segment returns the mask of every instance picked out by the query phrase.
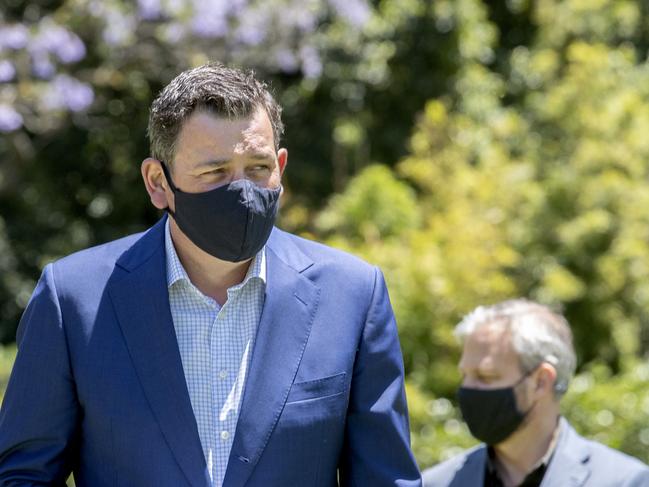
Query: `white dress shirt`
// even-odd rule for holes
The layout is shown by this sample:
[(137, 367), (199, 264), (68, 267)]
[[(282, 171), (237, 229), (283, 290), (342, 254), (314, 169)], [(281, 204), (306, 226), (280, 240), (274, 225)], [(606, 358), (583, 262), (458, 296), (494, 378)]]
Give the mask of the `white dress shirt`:
[(222, 485), (235, 432), (256, 333), (264, 302), (266, 279), (265, 247), (255, 256), (242, 283), (233, 286), (227, 290), (227, 301), (222, 307), (213, 299), (203, 294), (191, 282), (177, 255), (171, 237), (169, 223), (167, 219), (165, 233), (168, 290), (172, 317), (191, 403), (196, 420), (203, 451), (213, 486), (218, 487)]

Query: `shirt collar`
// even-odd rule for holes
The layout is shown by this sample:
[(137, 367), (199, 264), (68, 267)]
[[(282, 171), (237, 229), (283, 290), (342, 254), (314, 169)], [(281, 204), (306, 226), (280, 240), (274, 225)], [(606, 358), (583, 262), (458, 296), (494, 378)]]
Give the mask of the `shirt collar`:
[(534, 465), (533, 470), (541, 466), (546, 466), (549, 464), (553, 454), (556, 448), (560, 434), (561, 424), (560, 420), (558, 423), (554, 431), (552, 439), (549, 445), (548, 449), (542, 458)]
[[(170, 222), (168, 217), (165, 226), (165, 248), (167, 257), (166, 262), (167, 285), (170, 289), (176, 282), (184, 280), (191, 284), (191, 281), (179, 259), (172, 240), (170, 230)], [(266, 281), (266, 264), (265, 245), (255, 256), (251, 262), (244, 279), (241, 283), (230, 289), (239, 289), (246, 285), (252, 278), (260, 279), (265, 285)]]

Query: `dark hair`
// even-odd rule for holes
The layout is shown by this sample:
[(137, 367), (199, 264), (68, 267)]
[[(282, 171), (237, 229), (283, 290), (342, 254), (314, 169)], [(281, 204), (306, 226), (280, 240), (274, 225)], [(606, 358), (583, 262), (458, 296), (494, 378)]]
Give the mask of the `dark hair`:
[(180, 73), (164, 88), (152, 103), (147, 131), (150, 143), (151, 156), (170, 165), (173, 164), (176, 142), (183, 123), (195, 110), (204, 110), (219, 116), (235, 119), (244, 118), (252, 115), (260, 107), (266, 110), (272, 126), (275, 146), (278, 150), (280, 139), (284, 129), (281, 119), (281, 108), (270, 93), (266, 84), (256, 79), (253, 72), (230, 68), (218, 63), (209, 63)]

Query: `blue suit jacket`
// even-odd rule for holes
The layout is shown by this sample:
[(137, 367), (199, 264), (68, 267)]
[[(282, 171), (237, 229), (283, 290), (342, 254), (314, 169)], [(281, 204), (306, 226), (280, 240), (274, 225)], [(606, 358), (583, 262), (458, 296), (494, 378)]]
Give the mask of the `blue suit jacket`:
[[(588, 440), (578, 435), (566, 420), (562, 418), (560, 436), (554, 453), (546, 471), (541, 487), (649, 487), (649, 468), (638, 460), (596, 442)], [(424, 476), (424, 487), (480, 487), (484, 485), (485, 464), (487, 457), (487, 447), (483, 444), (426, 470)]]
[[(166, 282), (163, 219), (149, 231), (69, 256), (46, 267), (19, 325), (18, 352), (0, 415), (0, 485), (59, 485), (73, 470), (77, 487), (128, 486), (208, 486), (209, 478), (188, 393), (170, 312)], [(410, 449), (402, 363), (395, 323), (381, 272), (354, 257), (274, 229), (267, 247), (267, 291), (234, 440), (225, 476), (224, 486), (283, 486), (418, 486), (422, 483)]]

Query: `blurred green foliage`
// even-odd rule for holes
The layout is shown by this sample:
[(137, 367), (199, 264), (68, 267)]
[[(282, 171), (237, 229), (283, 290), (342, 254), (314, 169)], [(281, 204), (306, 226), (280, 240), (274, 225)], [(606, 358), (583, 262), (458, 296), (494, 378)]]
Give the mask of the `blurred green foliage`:
[(371, 241), (385, 240), (391, 237), (403, 235), (407, 230), (418, 227), (420, 216), (414, 190), (407, 185), (394, 179), (389, 168), (376, 165), (364, 169), (359, 176), (351, 181), (344, 193), (333, 196), (328, 207), (319, 214), (315, 224), (320, 233), (327, 233), (333, 230), (357, 241)]
[(2, 399), (8, 382), (11, 369), (14, 359), (16, 351), (15, 346), (6, 346), (4, 347), (0, 346), (0, 402)]
[[(361, 255), (384, 268), (399, 324), (409, 384), (415, 450), (425, 466), (471, 443), (452, 406), (459, 377), (456, 369), (459, 350), (451, 335), (454, 325), (475, 306), (515, 296), (527, 296), (561, 309), (572, 325), (582, 373), (566, 403), (566, 414), (582, 432), (649, 461), (645, 383), (646, 363), (649, 350), (649, 266), (649, 115), (649, 71), (639, 47), (646, 43), (641, 4), (633, 2), (548, 2), (520, 3), (519, 13), (535, 32), (528, 43), (504, 52), (498, 42), (500, 32), (479, 1), (470, 21), (484, 24), (481, 50), (493, 53), (464, 61), (449, 92), (426, 103), (411, 137), (410, 154), (400, 160), (390, 178), (377, 179), (377, 169), (361, 172), (342, 194), (333, 197), (321, 215), (330, 233), (329, 242)], [(401, 203), (407, 184), (418, 194), (416, 207)], [(398, 221), (404, 225), (378, 226), (382, 223)], [(367, 222), (368, 215), (381, 220)]]
[[(49, 15), (76, 32), (85, 43), (88, 55), (78, 64), (59, 67), (94, 87), (94, 102), (87, 112), (25, 113), (25, 125), (0, 141), (0, 341), (11, 342), (19, 316), (43, 264), (77, 249), (144, 228), (156, 218), (139, 183), (138, 162), (148, 154), (145, 136), (146, 110), (153, 96), (177, 71), (213, 58), (253, 67), (274, 85), (285, 110), (286, 144), (291, 154), (281, 226), (358, 254), (384, 270), (397, 317), (406, 367), (414, 449), (423, 468), (474, 443), (454, 408), (459, 348), (452, 335), (454, 325), (475, 306), (524, 295), (561, 309), (573, 327), (581, 371), (563, 402), (566, 416), (581, 433), (649, 461), (649, 397), (647, 391), (649, 344), (649, 169), (649, 4), (640, 0), (512, 0), (504, 3), (479, 0), (375, 0), (361, 23), (333, 14), (326, 1), (310, 1), (313, 23), (299, 34), (318, 56), (319, 71), (292, 36), (276, 35), (279, 19), (272, 17), (264, 49), (236, 40), (237, 19), (217, 38), (187, 37), (175, 44), (164, 36), (181, 18), (138, 19), (131, 2), (106, 2), (137, 21), (128, 41), (118, 49), (107, 46), (101, 17), (86, 23), (83, 7), (93, 3), (66, 0), (37, 11), (15, 6), (9, 15), (21, 22)], [(19, 93), (35, 93), (41, 81), (19, 78), (13, 81)], [(0, 356), (0, 384), (13, 352), (8, 347)], [(269, 11), (284, 12), (289, 0), (272, 0)], [(278, 62), (290, 54), (297, 60), (294, 65)], [(254, 10), (257, 2), (238, 2)]]

